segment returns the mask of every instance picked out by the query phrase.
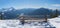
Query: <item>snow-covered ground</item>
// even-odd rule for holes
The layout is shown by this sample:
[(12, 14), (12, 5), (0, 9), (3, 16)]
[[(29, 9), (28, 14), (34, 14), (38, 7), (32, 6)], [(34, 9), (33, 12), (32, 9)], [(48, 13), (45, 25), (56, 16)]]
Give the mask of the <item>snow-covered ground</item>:
[[(0, 28), (20, 28), (21, 26), (18, 26), (19, 21), (17, 20), (0, 20)], [(22, 27), (23, 27), (24, 26), (22, 26)]]
[(55, 25), (56, 28), (60, 28), (60, 16), (58, 16), (58, 17), (50, 19), (48, 19), (48, 22), (37, 22), (25, 23), (23, 26), (19, 20), (0, 20), (0, 28), (43, 28), (50, 27), (54, 27)]
[(58, 16), (58, 17), (50, 19), (49, 18), (49, 22), (57, 28), (60, 28), (60, 16)]
[(37, 22), (25, 23), (24, 25), (20, 24), (22, 23), (18, 21), (20, 20), (0, 20), (0, 28), (42, 28), (51, 27), (48, 22)]

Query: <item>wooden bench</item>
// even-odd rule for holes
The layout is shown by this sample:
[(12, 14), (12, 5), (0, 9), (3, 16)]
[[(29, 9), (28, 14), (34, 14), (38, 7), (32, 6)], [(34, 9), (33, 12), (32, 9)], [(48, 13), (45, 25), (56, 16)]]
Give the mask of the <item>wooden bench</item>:
[(20, 20), (22, 23), (27, 22), (35, 22), (33, 21), (40, 22), (45, 22), (43, 21), (47, 22), (47, 17), (45, 15), (45, 18), (39, 18), (38, 16), (34, 17), (36, 16), (32, 17), (34, 16), (24, 15), (22, 16), (20, 16)]

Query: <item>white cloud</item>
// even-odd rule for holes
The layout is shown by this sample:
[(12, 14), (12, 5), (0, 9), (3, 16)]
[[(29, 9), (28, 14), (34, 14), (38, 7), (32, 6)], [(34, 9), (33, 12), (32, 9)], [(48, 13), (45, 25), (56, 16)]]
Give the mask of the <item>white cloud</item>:
[(52, 6), (60, 7), (60, 4), (52, 4)]

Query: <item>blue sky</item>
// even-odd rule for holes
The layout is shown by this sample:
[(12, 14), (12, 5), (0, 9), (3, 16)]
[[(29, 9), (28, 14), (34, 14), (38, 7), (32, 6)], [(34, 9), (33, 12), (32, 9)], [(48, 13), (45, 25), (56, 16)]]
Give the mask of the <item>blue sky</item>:
[(42, 7), (46, 8), (57, 9), (55, 8), (60, 9), (60, 0), (0, 0), (0, 8), (8, 8), (13, 7), (18, 9), (21, 8), (19, 9), (26, 8), (41, 8)]

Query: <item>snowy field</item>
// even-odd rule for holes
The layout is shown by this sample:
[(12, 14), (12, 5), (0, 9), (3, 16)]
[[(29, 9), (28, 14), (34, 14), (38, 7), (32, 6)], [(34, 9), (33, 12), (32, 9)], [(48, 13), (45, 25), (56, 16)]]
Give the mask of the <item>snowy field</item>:
[(37, 22), (25, 23), (23, 26), (19, 20), (0, 20), (0, 28), (52, 28), (53, 27), (60, 28), (60, 16), (58, 16), (58, 17), (50, 19), (48, 19), (48, 22)]
[(20, 20), (0, 20), (0, 28), (44, 28), (48, 27), (46, 28), (50, 27), (54, 27), (50, 25), (48, 24), (50, 23), (42, 22), (37, 22), (25, 23), (24, 25), (20, 24), (22, 23), (18, 21)]
[(48, 24), (50, 23), (44, 22), (37, 22), (25, 23), (24, 25), (20, 24), (22, 23), (18, 21), (20, 20), (0, 20), (0, 28), (41, 28), (52, 27), (52, 26)]
[(60, 16), (58, 16), (58, 17), (50, 19), (49, 18), (49, 22), (57, 28), (60, 28)]

